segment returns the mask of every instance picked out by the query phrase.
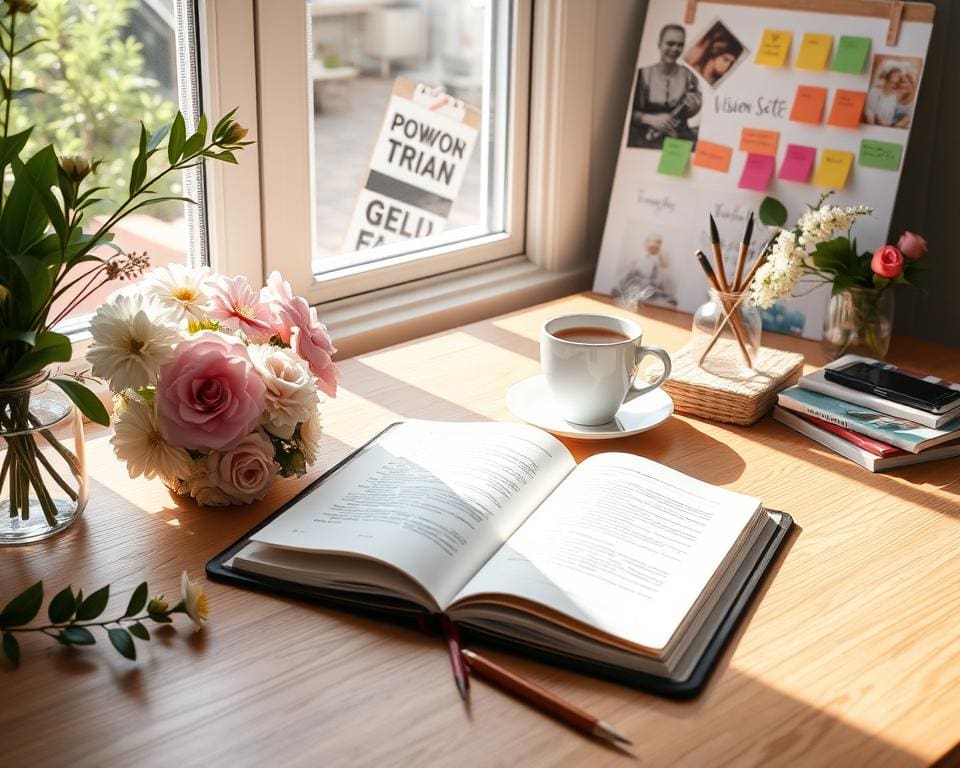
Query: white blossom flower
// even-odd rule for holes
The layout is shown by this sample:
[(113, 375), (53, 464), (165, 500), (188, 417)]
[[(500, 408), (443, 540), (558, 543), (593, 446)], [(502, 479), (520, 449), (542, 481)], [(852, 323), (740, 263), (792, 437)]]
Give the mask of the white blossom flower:
[(184, 610), (194, 624), (197, 631), (201, 630), (208, 619), (208, 600), (201, 585), (190, 580), (187, 572), (183, 571), (181, 579), (181, 597)]
[(766, 261), (758, 270), (750, 287), (751, 293), (751, 302), (757, 306), (766, 309), (770, 307), (779, 299), (791, 295), (796, 284), (803, 274), (806, 254), (798, 245), (794, 232), (787, 230), (781, 230)]
[(248, 348), (249, 356), (266, 387), (265, 408), (262, 423), (266, 430), (277, 437), (288, 440), (292, 437), (297, 424), (309, 418), (315, 410), (318, 402), (317, 379), (310, 371), (306, 363), (292, 349), (269, 345), (253, 345)]
[(179, 263), (172, 263), (164, 267), (158, 268), (151, 271), (145, 281), (145, 287), (150, 294), (156, 297), (160, 304), (171, 312), (179, 323), (192, 320), (203, 321), (209, 308), (210, 297), (207, 291), (210, 275), (210, 268), (204, 267), (195, 269)]
[(115, 433), (111, 440), (116, 456), (127, 464), (129, 476), (135, 478), (143, 474), (149, 480), (159, 475), (162, 479), (189, 477), (193, 462), (186, 450), (172, 446), (164, 439), (158, 428), (154, 406), (132, 399), (126, 399), (122, 414), (115, 421)]
[(110, 388), (115, 392), (156, 384), (159, 369), (174, 357), (174, 345), (183, 337), (173, 318), (154, 297), (137, 294), (120, 294), (113, 296), (99, 308), (90, 323), (90, 331), (94, 341), (87, 353), (87, 359), (91, 362), (93, 375), (108, 380)]
[(845, 233), (849, 231), (858, 216), (870, 215), (873, 209), (866, 206), (861, 206), (842, 208), (825, 204), (819, 208), (808, 211), (799, 218), (798, 225), (800, 230), (799, 243), (803, 248), (810, 249), (820, 243), (831, 239), (838, 233)]
[(318, 405), (312, 415), (301, 424), (300, 429), (300, 447), (307, 465), (315, 463), (318, 459), (319, 443), (322, 431), (321, 411)]

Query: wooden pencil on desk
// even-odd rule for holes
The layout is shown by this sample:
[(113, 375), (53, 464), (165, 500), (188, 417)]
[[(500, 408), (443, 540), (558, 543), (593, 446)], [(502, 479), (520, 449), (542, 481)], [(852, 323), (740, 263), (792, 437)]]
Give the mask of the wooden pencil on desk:
[(462, 653), (471, 671), (495, 684), (567, 724), (582, 732), (610, 742), (631, 745), (631, 741), (617, 731), (613, 727), (582, 709), (566, 701), (557, 695), (485, 658), (468, 649), (463, 649)]

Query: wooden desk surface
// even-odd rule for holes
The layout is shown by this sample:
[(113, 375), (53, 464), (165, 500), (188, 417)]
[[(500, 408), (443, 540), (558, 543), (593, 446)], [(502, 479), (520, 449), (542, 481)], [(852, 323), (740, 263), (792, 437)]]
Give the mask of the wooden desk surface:
[[(609, 443), (567, 442), (579, 458), (611, 448), (649, 456), (703, 480), (761, 497), (772, 507), (791, 511), (801, 529), (701, 697), (681, 704), (494, 652), (490, 653), (609, 721), (635, 741), (642, 765), (912, 765), (933, 762), (960, 740), (960, 459), (911, 467), (892, 476), (872, 475), (769, 419), (751, 428), (739, 428), (677, 416), (653, 432)], [(7, 766), (174, 765), (446, 766), (635, 764), (477, 681), (468, 712), (458, 699), (442, 643), (399, 627), (208, 582), (212, 617), (206, 631), (194, 636), (185, 622), (139, 646), (140, 660), (128, 663), (104, 642), (76, 652), (34, 637), (23, 641), (24, 663), (16, 672), (0, 664), (0, 764)], [(92, 499), (82, 523), (60, 538), (31, 547), (0, 550), (0, 600), (43, 578), (49, 594), (70, 582), (89, 591), (110, 581), (117, 591), (111, 605), (121, 613), (131, 589), (142, 580), (175, 596), (182, 568), (199, 578), (207, 561), (298, 490), (306, 481), (279, 482), (265, 501), (248, 509), (199, 509), (175, 502), (157, 481), (129, 481), (103, 436), (90, 441)], [(538, 372), (538, 331), (545, 318), (568, 311), (617, 311), (586, 294), (343, 362), (343, 391), (326, 411), (321, 467), (328, 466), (392, 421), (412, 417), (453, 420), (510, 419), (503, 396), (511, 384)], [(960, 352), (901, 338), (890, 358), (960, 379)], [(690, 316), (649, 309), (644, 311), (647, 341), (675, 350), (687, 340)], [(803, 351), (812, 366), (824, 363), (816, 344), (771, 335), (768, 344)]]

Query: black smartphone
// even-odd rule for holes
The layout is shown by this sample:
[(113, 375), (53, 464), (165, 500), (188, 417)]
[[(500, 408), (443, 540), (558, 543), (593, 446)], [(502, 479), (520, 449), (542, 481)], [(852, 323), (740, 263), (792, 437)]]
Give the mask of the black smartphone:
[(835, 369), (828, 368), (824, 369), (824, 377), (829, 381), (862, 391), (868, 392), (892, 401), (933, 413), (942, 413), (956, 406), (960, 396), (960, 391), (898, 372), (862, 362), (858, 362)]

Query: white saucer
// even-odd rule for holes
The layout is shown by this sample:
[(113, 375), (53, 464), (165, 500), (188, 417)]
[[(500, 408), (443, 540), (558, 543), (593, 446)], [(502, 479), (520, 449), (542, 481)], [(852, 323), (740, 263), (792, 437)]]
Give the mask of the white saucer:
[(669, 418), (675, 407), (670, 396), (660, 388), (624, 403), (612, 421), (599, 426), (585, 426), (567, 422), (559, 416), (543, 375), (539, 375), (520, 382), (511, 387), (506, 396), (506, 404), (511, 413), (518, 418), (559, 436), (593, 440), (618, 438), (633, 435), (654, 428)]

